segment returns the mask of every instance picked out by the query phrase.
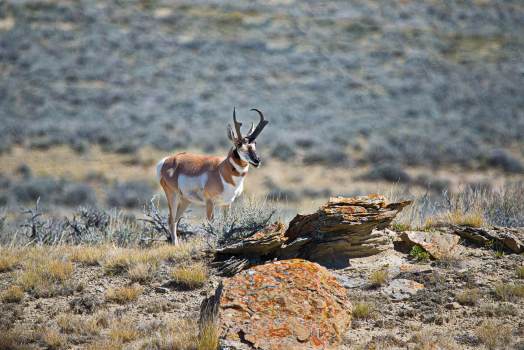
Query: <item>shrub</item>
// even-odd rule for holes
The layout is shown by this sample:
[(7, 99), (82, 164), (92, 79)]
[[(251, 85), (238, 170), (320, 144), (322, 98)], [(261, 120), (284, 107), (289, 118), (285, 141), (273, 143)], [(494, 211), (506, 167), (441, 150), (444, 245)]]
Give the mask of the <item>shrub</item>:
[(397, 164), (386, 163), (376, 165), (366, 174), (361, 177), (366, 180), (385, 181), (403, 183), (409, 183), (411, 180), (410, 176)]
[(138, 285), (133, 285), (129, 286), (117, 288), (111, 288), (107, 290), (106, 295), (106, 300), (120, 304), (124, 304), (133, 301), (137, 300), (142, 293), (144, 289)]
[(487, 165), (494, 167), (497, 167), (507, 172), (514, 173), (524, 173), (524, 165), (519, 160), (503, 149), (496, 149), (491, 151), (487, 158)]
[(92, 205), (96, 203), (96, 199), (94, 189), (90, 186), (86, 184), (69, 184), (65, 186), (64, 191), (60, 198), (55, 202), (69, 206), (74, 207), (81, 205)]
[(175, 284), (180, 288), (186, 290), (190, 290), (200, 288), (204, 285), (208, 278), (208, 269), (204, 264), (200, 263), (196, 263), (188, 266), (180, 267), (175, 268), (172, 272), (171, 275)]
[(144, 181), (132, 181), (128, 182), (116, 183), (108, 190), (107, 199), (107, 204), (112, 207), (137, 208), (143, 206), (153, 194), (153, 190), (150, 184)]
[(482, 304), (479, 309), (479, 313), (483, 316), (494, 317), (501, 317), (511, 315), (509, 316), (514, 316), (518, 315), (518, 311), (514, 305), (510, 303), (491, 303), (487, 304)]
[(418, 245), (414, 245), (411, 249), (409, 254), (411, 257), (417, 261), (422, 262), (426, 262), (430, 260), (430, 256), (422, 247)]
[(203, 223), (203, 229), (220, 245), (224, 245), (248, 237), (257, 232), (265, 227), (276, 217), (277, 211), (266, 199), (258, 200), (254, 197), (243, 197), (234, 202), (227, 216), (222, 213), (215, 216), (213, 220)]

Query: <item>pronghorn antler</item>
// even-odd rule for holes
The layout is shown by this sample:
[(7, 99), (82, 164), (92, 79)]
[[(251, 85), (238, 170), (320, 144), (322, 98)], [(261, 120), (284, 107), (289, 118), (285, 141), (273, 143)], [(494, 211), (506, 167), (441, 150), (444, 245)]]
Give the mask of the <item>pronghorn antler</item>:
[(236, 118), (236, 113), (235, 108), (234, 106), (233, 115), (234, 124), (236, 132), (236, 137), (238, 141), (242, 140), (243, 136), (242, 138), (241, 129), (242, 123), (238, 122)]
[(270, 121), (265, 120), (262, 112), (257, 109), (254, 108), (250, 110), (258, 113), (260, 117), (260, 120), (254, 131), (250, 133), (247, 137), (249, 141), (249, 142), (253, 142), (263, 129), (269, 122)]

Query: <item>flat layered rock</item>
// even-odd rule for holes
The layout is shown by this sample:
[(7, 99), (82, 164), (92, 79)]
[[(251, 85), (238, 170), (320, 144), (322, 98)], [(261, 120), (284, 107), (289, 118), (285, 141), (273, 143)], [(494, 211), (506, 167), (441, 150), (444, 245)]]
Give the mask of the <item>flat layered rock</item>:
[(302, 349), (316, 349), (335, 348), (340, 343), (342, 334), (350, 327), (352, 307), (345, 289), (328, 270), (318, 264), (299, 259), (278, 261), (253, 267), (223, 281), (223, 286), (219, 287), (214, 297), (204, 302), (202, 312), (207, 313), (213, 312), (221, 328), (221, 338), (224, 345), (234, 349), (262, 349), (267, 350)]
[(399, 237), (410, 246), (417, 245), (421, 246), (426, 251), (434, 258), (438, 260), (446, 259), (446, 258), (458, 256), (462, 250), (459, 245), (460, 237), (456, 235), (438, 232), (410, 231), (400, 232)]
[(450, 226), (450, 233), (454, 233), (467, 240), (483, 246), (492, 246), (497, 245), (510, 251), (519, 254), (524, 252), (524, 228), (490, 227), (492, 228), (478, 228), (466, 226)]
[(392, 247), (392, 242), (385, 229), (402, 209), (412, 201), (406, 201), (394, 203), (388, 203), (384, 197), (379, 195), (370, 195), (351, 198), (341, 197), (333, 197), (315, 213), (307, 215), (297, 215), (290, 223), (285, 235), (287, 242), (283, 253), (288, 257), (294, 254), (299, 257), (314, 261), (330, 267), (346, 267), (350, 258), (363, 257), (377, 254)]

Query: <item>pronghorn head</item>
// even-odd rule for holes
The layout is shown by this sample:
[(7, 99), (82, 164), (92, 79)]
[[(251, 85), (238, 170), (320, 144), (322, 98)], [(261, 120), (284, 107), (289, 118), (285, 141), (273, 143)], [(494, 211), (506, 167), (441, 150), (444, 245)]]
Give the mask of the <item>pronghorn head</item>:
[(233, 113), (233, 118), (235, 129), (235, 133), (229, 123), (228, 125), (228, 138), (232, 141), (237, 152), (240, 158), (257, 168), (260, 164), (260, 159), (256, 151), (256, 144), (255, 139), (269, 122), (265, 120), (263, 114), (257, 109), (250, 109), (253, 111), (257, 112), (261, 119), (255, 129), (254, 124), (252, 124), (250, 129), (246, 136), (242, 136), (240, 128), (241, 130), (242, 123), (238, 122), (236, 118), (235, 107)]

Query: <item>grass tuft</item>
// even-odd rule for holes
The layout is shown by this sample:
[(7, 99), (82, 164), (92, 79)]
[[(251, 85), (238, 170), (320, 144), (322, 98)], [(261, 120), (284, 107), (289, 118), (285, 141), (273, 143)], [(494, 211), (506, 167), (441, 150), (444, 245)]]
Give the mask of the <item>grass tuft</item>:
[(209, 274), (207, 266), (202, 263), (197, 263), (190, 265), (176, 268), (172, 271), (171, 276), (173, 278), (173, 282), (180, 288), (190, 290), (200, 288), (204, 285), (208, 278), (208, 274)]
[(516, 270), (516, 274), (517, 278), (522, 279), (524, 279), (524, 266), (518, 266)]
[(512, 328), (508, 324), (502, 323), (498, 323), (494, 321), (490, 320), (486, 320), (480, 324), (477, 328), (475, 332), (481, 343), (482, 343), (489, 349), (503, 348), (507, 347), (510, 343), (512, 338)]
[(117, 288), (111, 288), (107, 290), (106, 295), (106, 300), (111, 302), (115, 302), (119, 304), (124, 304), (133, 301), (137, 300), (143, 291), (142, 287), (138, 285), (131, 285), (133, 286), (128, 286)]
[(24, 297), (24, 293), (23, 289), (18, 286), (14, 285), (12, 285), (2, 293), (0, 298), (3, 302), (10, 303), (16, 303), (20, 302), (23, 298)]
[(210, 320), (204, 322), (201, 326), (199, 336), (197, 350), (217, 350), (219, 347), (219, 329), (218, 325)]
[(524, 284), (514, 284), (504, 283), (500, 282), (495, 285), (494, 292), (499, 299), (503, 301), (513, 301), (520, 298), (524, 297)]
[(15, 254), (5, 249), (0, 248), (0, 273), (14, 270), (17, 266), (19, 262), (19, 257)]
[(457, 293), (455, 297), (458, 303), (462, 305), (474, 306), (475, 305), (479, 302), (480, 296), (479, 290), (475, 288), (476, 289), (466, 289), (462, 291)]
[(157, 263), (138, 263), (135, 265), (130, 267), (127, 274), (131, 281), (136, 282), (143, 283), (151, 280), (158, 267)]
[(67, 338), (55, 329), (45, 329), (41, 334), (41, 338), (47, 349), (52, 350), (64, 349), (66, 346), (67, 342)]
[(356, 303), (355, 304), (353, 308), (352, 315), (355, 319), (369, 319), (374, 309), (374, 305), (370, 303), (364, 301), (360, 301)]
[(107, 248), (108, 247), (102, 246), (78, 246), (73, 248), (71, 252), (70, 257), (72, 261), (84, 264), (90, 266), (94, 266), (99, 265), (101, 260), (104, 258)]
[(133, 341), (140, 337), (140, 333), (134, 324), (130, 320), (124, 319), (126, 320), (119, 320), (113, 323), (109, 332), (109, 337), (113, 340), (117, 342), (125, 343)]

